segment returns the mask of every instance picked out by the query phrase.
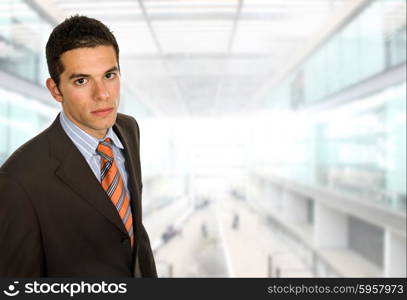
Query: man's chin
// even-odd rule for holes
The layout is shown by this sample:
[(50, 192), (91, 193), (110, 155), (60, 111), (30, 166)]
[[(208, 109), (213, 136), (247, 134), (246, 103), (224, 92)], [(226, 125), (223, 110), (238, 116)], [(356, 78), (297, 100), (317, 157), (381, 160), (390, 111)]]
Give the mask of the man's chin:
[(102, 117), (96, 116), (92, 116), (93, 121), (97, 127), (101, 127), (99, 128), (106, 127), (111, 127), (116, 122), (117, 114), (118, 113), (110, 114), (110, 115)]

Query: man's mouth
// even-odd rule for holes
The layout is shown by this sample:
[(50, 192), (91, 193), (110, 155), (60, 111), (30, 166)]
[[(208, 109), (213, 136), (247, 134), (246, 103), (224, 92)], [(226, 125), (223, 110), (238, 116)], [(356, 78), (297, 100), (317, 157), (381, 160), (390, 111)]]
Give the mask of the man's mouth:
[(104, 108), (106, 109), (101, 109), (95, 110), (91, 112), (93, 115), (100, 116), (105, 116), (111, 113), (115, 109), (111, 108)]

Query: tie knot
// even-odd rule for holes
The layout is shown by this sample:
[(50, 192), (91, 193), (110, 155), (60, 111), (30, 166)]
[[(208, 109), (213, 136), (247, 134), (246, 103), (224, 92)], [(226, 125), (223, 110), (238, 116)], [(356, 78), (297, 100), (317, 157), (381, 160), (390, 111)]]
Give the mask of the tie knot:
[(111, 145), (111, 141), (110, 138), (106, 138), (104, 141), (100, 141), (96, 150), (97, 153), (104, 158), (109, 161), (112, 161), (113, 159), (113, 153)]

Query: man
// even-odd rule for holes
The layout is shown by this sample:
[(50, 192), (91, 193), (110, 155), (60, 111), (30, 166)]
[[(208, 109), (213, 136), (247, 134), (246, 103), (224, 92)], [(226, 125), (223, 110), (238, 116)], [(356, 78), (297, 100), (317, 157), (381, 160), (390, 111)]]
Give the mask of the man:
[(61, 103), (62, 110), (50, 127), (16, 150), (0, 169), (0, 277), (65, 277), (88, 276), (136, 277), (157, 277), (153, 255), (148, 236), (142, 224), (141, 203), (142, 186), (139, 153), (139, 128), (134, 118), (118, 113), (120, 85), (119, 48), (114, 36), (107, 27), (97, 20), (81, 16), (74, 16), (64, 21), (53, 30), (46, 45), (46, 56), (50, 76), (45, 83), (54, 99)]

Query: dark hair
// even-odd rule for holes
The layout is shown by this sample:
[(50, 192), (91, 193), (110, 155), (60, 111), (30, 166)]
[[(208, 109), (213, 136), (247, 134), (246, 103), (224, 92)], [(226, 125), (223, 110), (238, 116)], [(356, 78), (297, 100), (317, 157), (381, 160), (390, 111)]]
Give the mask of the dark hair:
[(90, 47), (91, 48), (102, 45), (107, 46), (111, 45), (115, 48), (117, 62), (119, 63), (119, 48), (116, 40), (113, 34), (106, 25), (95, 19), (84, 16), (75, 15), (68, 18), (63, 22), (54, 28), (50, 36), (46, 45), (46, 56), (48, 68), (50, 76), (59, 87), (60, 75), (64, 71), (64, 67), (60, 59), (64, 52), (78, 48)]

